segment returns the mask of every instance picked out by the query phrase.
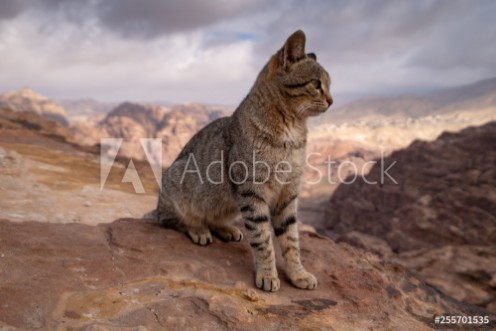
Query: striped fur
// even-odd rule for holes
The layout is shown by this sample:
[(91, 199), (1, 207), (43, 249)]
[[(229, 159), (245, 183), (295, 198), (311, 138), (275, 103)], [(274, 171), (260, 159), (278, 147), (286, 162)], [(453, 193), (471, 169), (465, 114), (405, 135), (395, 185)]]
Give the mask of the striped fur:
[[(184, 232), (196, 244), (205, 245), (212, 243), (212, 233), (225, 241), (240, 241), (243, 237), (242, 232), (228, 223), (240, 215), (244, 220), (245, 233), (253, 253), (256, 271), (256, 286), (267, 291), (279, 290), (280, 284), (276, 268), (273, 240), (278, 240), (285, 261), (286, 273), (292, 284), (299, 288), (312, 289), (317, 285), (317, 279), (303, 268), (300, 259), (297, 213), (297, 198), (304, 167), (307, 130), (306, 120), (325, 111), (333, 101), (329, 93), (330, 81), (329, 75), (316, 60), (315, 55), (305, 55), (305, 34), (297, 30), (286, 42), (261, 71), (252, 89), (231, 117), (219, 119), (199, 131), (188, 143), (173, 164), (164, 172), (162, 190), (160, 194), (156, 215), (165, 226)], [(275, 170), (283, 160), (289, 170), (275, 174)], [(190, 162), (193, 154), (195, 162)], [(216, 166), (209, 166), (216, 162)]]

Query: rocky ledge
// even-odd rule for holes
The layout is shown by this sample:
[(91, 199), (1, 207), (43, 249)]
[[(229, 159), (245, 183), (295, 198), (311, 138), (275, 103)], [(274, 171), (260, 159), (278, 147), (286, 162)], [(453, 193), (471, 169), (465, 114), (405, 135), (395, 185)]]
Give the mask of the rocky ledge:
[[(181, 234), (138, 219), (121, 219), (109, 224), (94, 226), (79, 224), (55, 224), (31, 222), (15, 223), (5, 220), (0, 220), (0, 329), (13, 330), (21, 329), (146, 330), (183, 330), (187, 329), (210, 330), (230, 329), (235, 330), (301, 330), (429, 330), (443, 327), (434, 323), (434, 315), (489, 315), (483, 309), (456, 301), (424, 283), (402, 267), (382, 261), (379, 257), (343, 243), (339, 244), (314, 233), (301, 232), (303, 264), (318, 277), (319, 285), (315, 291), (300, 290), (290, 286), (281, 270), (282, 287), (277, 293), (264, 293), (253, 286), (254, 275), (249, 246), (245, 241), (238, 243), (225, 243), (218, 241), (207, 247), (195, 246)], [(496, 316), (489, 314), (492, 324), (480, 328), (487, 329), (496, 326)]]
[[(324, 204), (327, 213), (322, 219), (321, 232), (338, 241), (346, 242), (400, 263), (419, 275), (427, 282), (459, 300), (473, 304), (496, 313), (496, 126), (496, 122), (491, 122), (479, 127), (470, 127), (456, 133), (445, 132), (436, 140), (431, 142), (419, 141), (412, 143), (408, 148), (395, 152), (384, 160), (384, 166), (378, 163), (367, 176), (367, 181), (379, 183), (373, 186), (360, 179), (350, 185), (340, 185), (329, 201)], [(388, 173), (397, 183), (392, 182), (382, 170), (396, 162)], [(381, 178), (385, 178), (383, 186)]]

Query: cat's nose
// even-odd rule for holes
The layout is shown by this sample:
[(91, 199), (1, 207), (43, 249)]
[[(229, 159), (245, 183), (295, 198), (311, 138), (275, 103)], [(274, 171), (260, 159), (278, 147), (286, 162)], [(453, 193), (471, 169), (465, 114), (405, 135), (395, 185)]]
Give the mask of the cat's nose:
[(328, 102), (328, 107), (332, 105), (333, 101), (333, 98), (329, 95), (327, 95), (326, 98), (327, 104)]

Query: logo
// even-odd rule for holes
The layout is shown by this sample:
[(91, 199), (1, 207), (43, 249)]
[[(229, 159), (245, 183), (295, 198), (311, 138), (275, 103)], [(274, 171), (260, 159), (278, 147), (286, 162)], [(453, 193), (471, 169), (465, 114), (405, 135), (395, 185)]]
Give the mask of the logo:
[[(100, 143), (101, 148), (100, 155), (100, 191), (103, 191), (104, 187), (116, 158), (121, 147), (123, 140), (122, 138), (101, 138)], [(146, 160), (149, 164), (152, 170), (155, 179), (161, 190), (162, 182), (162, 140), (154, 138), (140, 138), (140, 144), (146, 157)], [(132, 159), (131, 159), (127, 165), (124, 175), (121, 181), (123, 183), (132, 183), (135, 193), (144, 194), (145, 190), (143, 184)]]
[[(216, 185), (223, 184), (225, 180), (238, 185), (251, 181), (255, 184), (263, 184), (273, 178), (281, 185), (288, 184), (293, 172), (292, 164), (284, 159), (275, 165), (270, 165), (265, 161), (258, 159), (254, 150), (252, 160), (237, 160), (225, 165), (225, 152), (221, 150), (217, 159), (212, 160), (207, 166), (200, 167), (194, 153), (190, 153), (184, 167), (176, 169), (182, 172), (180, 179), (180, 185), (184, 184), (185, 178), (192, 176), (196, 178), (193, 182), (202, 185), (206, 183)], [(304, 184), (316, 185), (325, 180), (330, 184), (350, 185), (360, 179), (370, 185), (384, 184), (388, 181), (395, 185), (399, 184), (389, 172), (396, 165), (396, 161), (391, 161), (387, 166), (383, 150), (379, 158), (367, 161), (359, 165), (350, 160), (332, 160), (330, 155), (322, 155), (321, 153), (309, 153), (305, 160), (305, 167), (308, 174), (317, 179), (306, 178)], [(123, 142), (123, 138), (104, 138), (100, 140), (101, 149), (100, 156), (100, 191), (102, 191), (114, 164)], [(155, 179), (161, 191), (162, 189), (162, 140), (158, 138), (143, 138), (139, 140), (147, 161), (151, 168)], [(123, 183), (132, 183), (135, 193), (144, 194), (145, 189), (132, 158), (128, 163), (121, 181)], [(367, 179), (367, 173), (372, 166), (380, 167), (380, 177), (373, 181)], [(317, 164), (308, 160), (314, 156), (320, 157), (327, 156), (322, 163), (326, 169), (324, 170), (316, 166)]]

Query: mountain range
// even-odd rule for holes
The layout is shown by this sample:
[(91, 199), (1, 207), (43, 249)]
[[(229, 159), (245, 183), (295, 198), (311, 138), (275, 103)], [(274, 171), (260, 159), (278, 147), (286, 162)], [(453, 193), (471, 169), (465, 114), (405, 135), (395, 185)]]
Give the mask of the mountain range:
[[(327, 154), (334, 152), (337, 142), (341, 141), (339, 149), (340, 154), (353, 153), (359, 144), (364, 151), (377, 151), (378, 147), (389, 152), (395, 149), (405, 147), (415, 139), (433, 139), (445, 129), (457, 130), (470, 125), (480, 125), (496, 116), (496, 77), (472, 84), (416, 95), (368, 98), (354, 101), (335, 109), (331, 107), (324, 115), (311, 121), (310, 150), (319, 151), (325, 149)], [(164, 166), (171, 162), (194, 133), (210, 122), (220, 117), (229, 115), (232, 111), (230, 107), (215, 106), (193, 103), (172, 106), (160, 104), (129, 102), (118, 103), (102, 102), (90, 99), (52, 101), (26, 88), (0, 95), (0, 107), (20, 111), (34, 112), (68, 126), (80, 144), (91, 145), (99, 144), (101, 138), (122, 138), (124, 142), (120, 151), (121, 155), (138, 159), (145, 159), (145, 153), (139, 139), (144, 138), (161, 138), (163, 143), (162, 153)]]
[[(323, 117), (317, 118), (312, 121), (313, 124), (328, 123), (338, 123), (383, 118), (416, 118), (429, 115), (434, 115), (467, 110), (496, 107), (496, 77), (469, 84), (433, 91), (421, 94), (407, 94), (395, 96), (378, 96), (368, 97), (348, 102), (336, 108), (330, 108)], [(20, 90), (7, 92), (0, 95), (0, 106), (14, 110), (31, 111), (47, 116), (51, 116), (63, 124), (76, 120), (83, 120), (89, 117), (101, 119), (123, 102), (103, 102), (89, 98), (83, 99), (63, 99), (51, 100), (25, 87)], [(180, 109), (181, 107), (162, 102), (152, 103), (132, 102), (136, 104), (143, 104), (149, 106)], [(202, 105), (207, 108), (221, 108), (232, 111), (232, 107), (212, 106)], [(188, 110), (188, 104), (184, 104), (183, 109)]]
[[(119, 151), (120, 155), (137, 159), (143, 159), (147, 158), (140, 139), (145, 138), (152, 138), (161, 139), (162, 147), (162, 161), (164, 165), (170, 164), (175, 158), (186, 143), (197, 131), (210, 122), (220, 117), (229, 115), (230, 110), (226, 108), (196, 104), (189, 104), (177, 105), (170, 108), (154, 105), (125, 102), (117, 106), (102, 119), (98, 121), (83, 121), (73, 122), (71, 129), (75, 137), (81, 144), (92, 145), (100, 143), (100, 139), (108, 137), (124, 139)], [(152, 155), (158, 155), (159, 151), (154, 149), (155, 147), (146, 145)]]
[(54, 101), (64, 108), (69, 122), (81, 120), (85, 120), (88, 118), (102, 118), (114, 108), (119, 104), (116, 102), (105, 102), (97, 100), (90, 98), (86, 98), (82, 99), (58, 99)]
[(64, 108), (55, 102), (37, 93), (26, 87), (25, 87), (17, 91), (6, 92), (0, 95), (0, 108), (18, 111), (34, 112), (47, 118), (60, 123), (65, 126), (69, 125)]
[(326, 113), (324, 122), (338, 123), (383, 118), (403, 118), (407, 117), (414, 118), (430, 115), (446, 114), (446, 113), (476, 109), (496, 107), (496, 78), (491, 78), (471, 84), (450, 88), (440, 90), (422, 94), (409, 94), (396, 96), (382, 97), (369, 97), (353, 101), (331, 110)]

